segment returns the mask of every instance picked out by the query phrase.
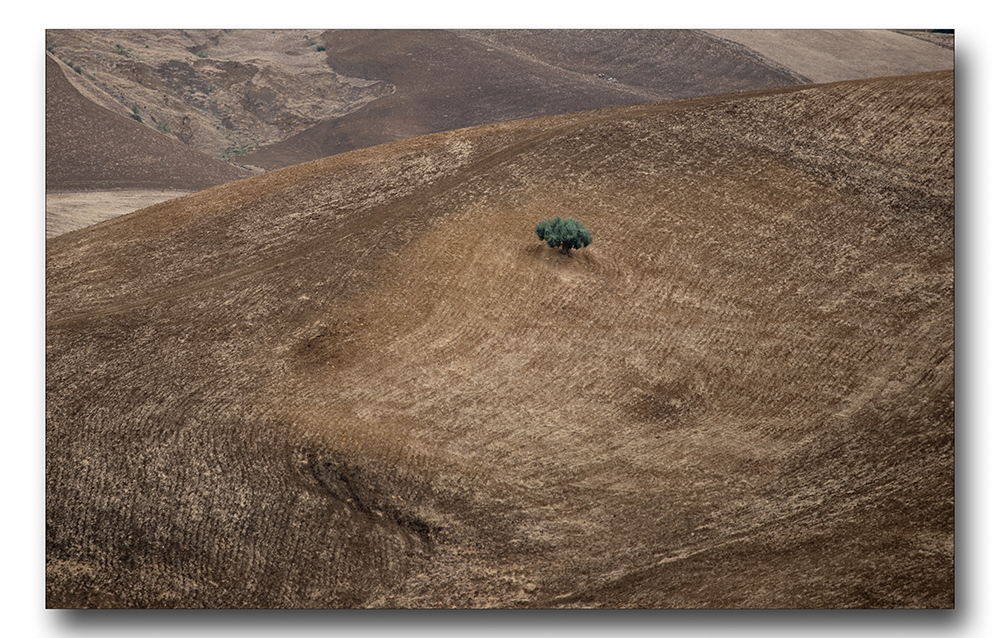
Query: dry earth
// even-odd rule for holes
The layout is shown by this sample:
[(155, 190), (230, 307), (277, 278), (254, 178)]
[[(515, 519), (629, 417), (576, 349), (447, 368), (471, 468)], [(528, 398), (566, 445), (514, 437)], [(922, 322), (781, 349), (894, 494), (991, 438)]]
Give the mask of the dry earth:
[(81, 90), (104, 97), (104, 105), (127, 117), (136, 112), (150, 129), (176, 139), (212, 157), (227, 159), (240, 156), (255, 147), (279, 141), (320, 121), (338, 117), (393, 90), (385, 82), (340, 76), (330, 71), (325, 53), (317, 50), (318, 30), (46, 30), (46, 44), (52, 54), (81, 68), (82, 72), (70, 77)]
[[(411, 136), (519, 118), (654, 101), (794, 85), (808, 82), (805, 72), (827, 81), (951, 68), (950, 35), (909, 32), (910, 37), (887, 31), (795, 31), (728, 32), (729, 41), (706, 32), (669, 30), (322, 31), (318, 30), (46, 30), (50, 59), (47, 93), (46, 191), (94, 191), (64, 207), (65, 196), (47, 198), (47, 233), (62, 232), (127, 212), (140, 192), (163, 186), (163, 200), (178, 191), (191, 191), (258, 172)], [(166, 160), (178, 155), (177, 141), (202, 154), (187, 153), (180, 164)], [(211, 159), (233, 163), (225, 169)], [(137, 117), (146, 131), (137, 134)]]
[(818, 83), (906, 74), (927, 71), (952, 69), (954, 65), (953, 35), (883, 30), (765, 29), (735, 30), (709, 30), (708, 33), (743, 46), (780, 67), (792, 69), (810, 82)]
[(92, 225), (187, 194), (183, 191), (145, 190), (117, 191), (60, 192), (47, 194), (45, 199), (46, 213), (46, 239), (55, 236)]
[(249, 176), (253, 172), (210, 157), (174, 139), (168, 137), (130, 118), (119, 115), (87, 98), (69, 82), (68, 76), (74, 72), (48, 52), (46, 58), (46, 192), (92, 190), (137, 189), (176, 189), (190, 191)]
[[(954, 596), (954, 74), (940, 72), (628, 106), (487, 125), (381, 144), (210, 188), (47, 241), (46, 470), (47, 606), (60, 607), (953, 607)], [(541, 245), (531, 232), (536, 221), (552, 214), (577, 216), (593, 231), (596, 243), (568, 258)]]
[(738, 46), (692, 30), (603, 30), (373, 31), (351, 30), (324, 32), (329, 64), (336, 73), (388, 81), (395, 91), (342, 118), (319, 123), (304, 132), (250, 154), (247, 160), (268, 169), (418, 135), (494, 122), (637, 103), (801, 84), (802, 80), (788, 71), (764, 62)]

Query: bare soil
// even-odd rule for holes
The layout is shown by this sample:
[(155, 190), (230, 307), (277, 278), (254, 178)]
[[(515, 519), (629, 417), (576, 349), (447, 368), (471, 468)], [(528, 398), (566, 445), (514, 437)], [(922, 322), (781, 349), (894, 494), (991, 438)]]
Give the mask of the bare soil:
[(730, 30), (709, 30), (708, 33), (740, 45), (783, 68), (793, 69), (808, 82), (818, 83), (954, 69), (953, 35), (883, 30), (813, 29), (734, 29)]
[(47, 30), (45, 43), (59, 59), (81, 67), (84, 71), (72, 78), (80, 90), (104, 97), (106, 106), (125, 116), (140, 115), (147, 127), (215, 158), (237, 158), (253, 148), (279, 141), (320, 121), (338, 117), (393, 90), (381, 81), (338, 76), (327, 65), (327, 55), (318, 50), (319, 30), (176, 30)]
[[(256, 173), (411, 136), (521, 118), (645, 102), (807, 84), (810, 76), (828, 81), (952, 68), (953, 35), (913, 31), (735, 31), (720, 33), (685, 30), (424, 30), (413, 31), (315, 30), (78, 30), (46, 30), (50, 64), (47, 74), (46, 192), (102, 190), (106, 201), (118, 192), (160, 188), (191, 191)], [(109, 210), (131, 210), (128, 202), (74, 213), (81, 219), (105, 219)], [(48, 229), (61, 227), (60, 220), (48, 219)]]
[(353, 30), (324, 32), (329, 66), (339, 74), (384, 80), (392, 84), (395, 91), (343, 117), (320, 123), (297, 135), (252, 153), (247, 160), (263, 167), (272, 168), (422, 134), (529, 117), (664, 100), (802, 84), (801, 80), (786, 70), (763, 63), (743, 49), (693, 30), (599, 30), (373, 31)]
[[(360, 149), (202, 190), (47, 241), (46, 412), (47, 606), (52, 607), (566, 607), (809, 608), (954, 607), (954, 74), (950, 71), (643, 104), (484, 125)], [(568, 257), (536, 241), (534, 223), (552, 214), (577, 217), (593, 231), (594, 244)]]
[(46, 192), (129, 189), (173, 189), (190, 191), (252, 175), (253, 171), (212, 158), (148, 127), (135, 120), (116, 113), (85, 97), (67, 78), (75, 72), (50, 53), (46, 53), (46, 141)]
[(156, 190), (117, 190), (111, 191), (60, 192), (46, 194), (46, 239), (55, 236), (102, 222), (188, 193), (184, 191)]

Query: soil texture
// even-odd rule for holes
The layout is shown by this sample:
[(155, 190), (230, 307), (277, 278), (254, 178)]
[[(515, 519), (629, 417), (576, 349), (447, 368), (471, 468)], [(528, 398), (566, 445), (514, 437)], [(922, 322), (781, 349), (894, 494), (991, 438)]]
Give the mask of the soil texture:
[[(409, 138), (419, 127), (391, 132), (404, 138), (213, 186), (46, 241), (46, 582), (48, 607), (687, 608), (954, 607), (954, 73), (944, 71), (629, 105), (507, 121)], [(593, 232), (594, 244), (567, 257), (537, 241), (533, 225), (549, 215), (576, 217)], [(336, 71), (341, 76), (397, 82), (391, 48), (384, 59)], [(515, 46), (501, 35), (448, 36), (468, 47)], [(363, 45), (326, 33), (327, 53)], [(135, 121), (136, 140), (149, 129)]]

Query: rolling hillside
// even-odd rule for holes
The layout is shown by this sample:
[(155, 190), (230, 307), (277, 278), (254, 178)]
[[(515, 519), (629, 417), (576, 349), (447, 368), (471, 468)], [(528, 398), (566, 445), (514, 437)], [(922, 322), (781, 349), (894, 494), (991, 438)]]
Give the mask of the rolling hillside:
[(45, 103), (46, 138), (45, 143), (46, 175), (45, 191), (133, 189), (162, 189), (195, 190), (249, 176), (252, 172), (211, 157), (104, 106), (83, 95), (66, 77), (74, 71), (47, 52), (46, 59)]
[[(47, 606), (60, 607), (954, 607), (954, 77), (951, 71), (650, 103), (485, 125), (377, 145), (205, 189), (47, 242), (46, 423)], [(568, 258), (536, 241), (534, 223), (554, 214), (579, 218), (593, 231), (595, 243)]]
[[(272, 169), (407, 137), (501, 121), (662, 100), (953, 68), (953, 36), (883, 30), (626, 30), (560, 29), (508, 30), (127, 29), (47, 29), (46, 44), (51, 60), (59, 60), (77, 89), (90, 100), (125, 118), (139, 114), (148, 133), (180, 142), (211, 157)], [(47, 123), (50, 137), (73, 135), (81, 120), (65, 117)], [(47, 172), (50, 183), (72, 166), (58, 159), (61, 147), (50, 149), (60, 173)], [(122, 162), (118, 169), (124, 188), (133, 188)], [(120, 152), (129, 153), (128, 138), (117, 137)], [(99, 156), (89, 158), (89, 165), (103, 161)]]
[(46, 158), (46, 235), (52, 237), (195, 190), (254, 173), (413, 136), (521, 118), (680, 98), (953, 68), (953, 35), (877, 30), (756, 30), (752, 31), (638, 30), (490, 30), (50, 29), (45, 31), (50, 69), (47, 78)]
[(785, 68), (764, 61), (734, 43), (691, 30), (481, 30), (461, 31), (333, 30), (322, 33), (329, 67), (340, 75), (387, 82), (394, 90), (344, 116), (320, 122), (295, 135), (248, 154), (247, 162), (270, 169), (418, 135), (529, 117), (648, 102), (803, 84), (804, 80)]

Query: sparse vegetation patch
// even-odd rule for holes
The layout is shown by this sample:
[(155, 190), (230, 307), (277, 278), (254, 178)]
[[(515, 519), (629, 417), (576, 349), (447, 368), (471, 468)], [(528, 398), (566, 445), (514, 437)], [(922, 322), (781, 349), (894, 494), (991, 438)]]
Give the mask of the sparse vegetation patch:
[(555, 216), (544, 220), (538, 223), (535, 228), (536, 234), (540, 240), (544, 241), (552, 248), (560, 247), (562, 253), (568, 255), (572, 249), (580, 249), (592, 244), (592, 234), (582, 223), (572, 217), (562, 218)]

